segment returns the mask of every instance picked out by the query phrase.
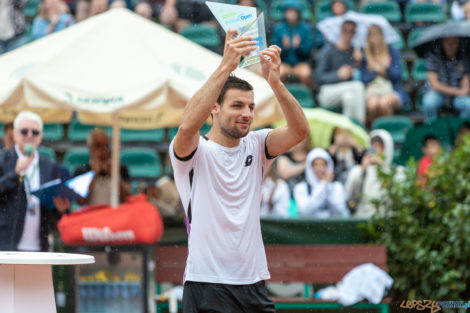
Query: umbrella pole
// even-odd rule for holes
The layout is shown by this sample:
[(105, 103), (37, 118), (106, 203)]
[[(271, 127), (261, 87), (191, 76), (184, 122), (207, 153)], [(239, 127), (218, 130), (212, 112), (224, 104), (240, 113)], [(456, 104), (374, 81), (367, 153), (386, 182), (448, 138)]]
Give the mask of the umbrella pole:
[(113, 115), (112, 138), (112, 149), (111, 172), (111, 196), (110, 203), (113, 208), (119, 205), (119, 196), (120, 166), (120, 133), (119, 116), (119, 112), (115, 112)]

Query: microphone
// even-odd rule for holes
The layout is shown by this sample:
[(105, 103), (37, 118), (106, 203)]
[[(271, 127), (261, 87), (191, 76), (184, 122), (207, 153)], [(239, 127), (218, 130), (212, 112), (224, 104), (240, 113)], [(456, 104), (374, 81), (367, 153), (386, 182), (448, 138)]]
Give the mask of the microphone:
[(24, 154), (26, 157), (30, 157), (33, 154), (34, 150), (34, 146), (30, 143), (29, 143), (24, 146)]

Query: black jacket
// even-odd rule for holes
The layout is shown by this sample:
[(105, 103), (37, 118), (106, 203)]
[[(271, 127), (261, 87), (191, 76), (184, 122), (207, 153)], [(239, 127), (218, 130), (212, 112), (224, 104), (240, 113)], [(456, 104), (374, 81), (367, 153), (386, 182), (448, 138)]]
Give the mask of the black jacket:
[[(27, 206), (27, 202), (24, 183), (20, 176), (15, 172), (15, 167), (18, 157), (14, 148), (0, 154), (0, 251), (12, 251), (17, 250), (17, 246), (22, 236)], [(57, 178), (61, 178), (61, 170), (59, 165), (53, 161), (43, 156), (39, 156), (39, 164), (40, 182), (41, 184)], [(41, 251), (47, 251), (48, 247), (49, 219), (52, 211), (41, 205), (41, 218), (40, 231)]]

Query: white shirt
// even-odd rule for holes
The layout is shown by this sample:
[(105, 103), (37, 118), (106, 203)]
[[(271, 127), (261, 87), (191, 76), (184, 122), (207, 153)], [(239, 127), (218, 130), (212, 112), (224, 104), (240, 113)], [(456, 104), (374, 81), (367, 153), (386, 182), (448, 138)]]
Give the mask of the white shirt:
[(267, 268), (265, 251), (261, 233), (260, 218), (261, 188), (264, 174), (273, 160), (266, 157), (265, 142), (270, 129), (250, 132), (246, 137), (241, 138), (239, 146), (230, 148), (222, 146), (210, 140), (200, 137), (198, 146), (193, 156), (187, 161), (178, 159), (175, 155), (172, 140), (169, 150), (176, 184), (187, 216), (188, 240), (188, 255), (184, 280), (213, 283), (234, 284), (250, 284), (271, 278)]
[[(290, 215), (289, 212), (291, 201), (289, 185), (283, 180), (279, 178), (274, 182), (269, 176), (265, 181), (262, 186), (262, 192), (261, 215), (263, 217), (272, 217), (289, 218)], [(270, 208), (269, 201), (270, 197), (272, 200), (272, 208)]]
[[(30, 191), (39, 188), (40, 184), (39, 157), (37, 150), (34, 150), (34, 158), (26, 170), (24, 179), (25, 185), (25, 190), (27, 195), (28, 205), (25, 216), (25, 222), (22, 236), (18, 244), (17, 249), (23, 251), (41, 251), (40, 232), (41, 215), (40, 208), (40, 201), (36, 196), (28, 195)], [(19, 149), (17, 145), (15, 145), (15, 149), (19, 159), (24, 156)]]

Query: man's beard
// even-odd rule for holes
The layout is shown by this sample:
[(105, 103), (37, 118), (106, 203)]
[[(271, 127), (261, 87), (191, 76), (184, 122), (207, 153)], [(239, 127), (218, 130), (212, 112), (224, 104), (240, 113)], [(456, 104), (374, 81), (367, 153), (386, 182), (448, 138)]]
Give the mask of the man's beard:
[(249, 128), (244, 132), (240, 130), (235, 126), (234, 126), (231, 128), (227, 128), (223, 126), (221, 126), (221, 130), (223, 134), (227, 136), (235, 139), (239, 139), (246, 136), (249, 132)]

